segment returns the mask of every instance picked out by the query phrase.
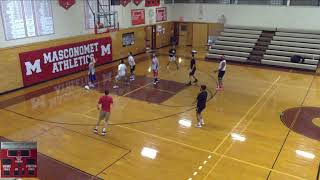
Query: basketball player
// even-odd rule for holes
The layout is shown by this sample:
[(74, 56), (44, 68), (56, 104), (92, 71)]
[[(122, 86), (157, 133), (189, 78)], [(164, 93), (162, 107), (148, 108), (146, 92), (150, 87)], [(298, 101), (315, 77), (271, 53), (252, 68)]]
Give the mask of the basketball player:
[(98, 120), (95, 128), (94, 131), (93, 129), (94, 133), (98, 134), (98, 130), (101, 120), (103, 120), (105, 121), (105, 125), (101, 133), (101, 135), (105, 136), (106, 134), (106, 129), (108, 125), (108, 121), (110, 116), (111, 105), (113, 104), (113, 99), (110, 95), (109, 97), (109, 92), (107, 89), (105, 92), (105, 95), (100, 97), (100, 98), (97, 105), (98, 110), (100, 111), (99, 114)]
[(118, 83), (120, 81), (125, 81), (127, 80), (126, 73), (126, 65), (125, 65), (123, 60), (121, 60), (119, 65), (118, 66), (118, 73), (115, 78), (115, 84), (113, 88), (119, 88)]
[(199, 80), (195, 77), (196, 67), (196, 62), (194, 56), (195, 52), (194, 54), (194, 51), (192, 51), (192, 58), (190, 62), (189, 78), (189, 83), (186, 85), (192, 85), (192, 77), (194, 80), (193, 82), (195, 83)]
[(130, 52), (128, 57), (128, 61), (130, 68), (130, 81), (136, 80), (135, 79), (135, 73), (134, 75), (135, 67), (135, 61), (132, 55), (132, 52)]
[(159, 62), (157, 57), (156, 56), (154, 52), (152, 55), (152, 59), (151, 68), (153, 72), (154, 81), (153, 84), (155, 85), (159, 82), (158, 77)]
[(202, 126), (203, 124), (204, 126), (204, 121), (202, 115), (201, 116), (202, 111), (206, 108), (207, 94), (206, 87), (205, 85), (201, 85), (200, 89), (200, 93), (198, 95), (196, 100), (197, 102), (196, 114), (197, 118), (197, 123), (196, 127), (197, 127), (201, 128)]
[(177, 64), (176, 57), (176, 52), (175, 48), (171, 48), (170, 50), (169, 48), (169, 61), (167, 65), (167, 69), (172, 61), (173, 62), (176, 64), (176, 68), (179, 69), (178, 62)]
[(226, 69), (226, 64), (227, 66), (226, 62), (225, 57), (223, 54), (221, 57), (220, 55), (220, 61), (219, 65), (218, 70), (214, 71), (217, 72), (218, 72), (218, 80), (216, 90), (223, 90), (223, 79)]
[(94, 84), (95, 79), (96, 81), (95, 70), (95, 62), (96, 62), (94, 57), (91, 57), (90, 59), (90, 57), (87, 59), (89, 63), (88, 69), (89, 83), (88, 82), (89, 87), (95, 87)]

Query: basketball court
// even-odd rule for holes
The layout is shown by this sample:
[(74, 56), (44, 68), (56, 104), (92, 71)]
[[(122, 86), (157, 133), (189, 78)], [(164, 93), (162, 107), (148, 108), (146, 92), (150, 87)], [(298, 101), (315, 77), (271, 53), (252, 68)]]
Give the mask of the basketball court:
[[(198, 70), (196, 74), (199, 79), (198, 85), (186, 86), (190, 57), (182, 56), (191, 49), (178, 49), (180, 69), (166, 68), (167, 56), (159, 55), (160, 64), (159, 85), (155, 87), (152, 83), (151, 73), (147, 71), (151, 60), (149, 55), (143, 54), (137, 58), (137, 80), (129, 85), (121, 84), (119, 90), (112, 90), (113, 78), (115, 74), (115, 63), (99, 67), (97, 73), (97, 88), (89, 90), (83, 88), (87, 81), (86, 72), (76, 73), (71, 77), (61, 78), (42, 84), (6, 95), (1, 96), (1, 136), (12, 141), (38, 141), (38, 150), (42, 155), (40, 162), (51, 163), (53, 168), (64, 169), (65, 173), (76, 174), (77, 179), (240, 179), (268, 179), (272, 180), (297, 179), (316, 179), (320, 154), (319, 133), (312, 139), (291, 130), (280, 120), (280, 114), (288, 109), (298, 107), (319, 106), (319, 78), (316, 74), (233, 64), (228, 64), (228, 72), (225, 78), (225, 90), (219, 93), (215, 89), (215, 75), (212, 71), (217, 68), (217, 63), (204, 60), (202, 54), (198, 54)], [(110, 124), (106, 137), (96, 135), (92, 131), (98, 116), (97, 101), (105, 89), (110, 89), (115, 102), (111, 113)], [(202, 128), (195, 128), (196, 120), (193, 102), (198, 92), (200, 84), (207, 84), (209, 94), (207, 107), (203, 114), (206, 125)], [(68, 177), (55, 174), (54, 170), (45, 170), (52, 179), (68, 179)], [(310, 159), (297, 154), (297, 150), (314, 153), (314, 158)], [(319, 128), (320, 119), (314, 119), (313, 123)], [(168, 49), (161, 49), (158, 53), (164, 52)], [(44, 173), (40, 168), (38, 173)]]

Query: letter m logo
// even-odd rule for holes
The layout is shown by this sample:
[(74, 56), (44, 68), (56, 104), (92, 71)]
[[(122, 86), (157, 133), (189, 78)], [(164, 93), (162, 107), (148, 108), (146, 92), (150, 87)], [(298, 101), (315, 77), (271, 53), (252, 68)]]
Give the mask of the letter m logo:
[(111, 54), (111, 45), (109, 44), (105, 45), (107, 46), (102, 45), (101, 48), (101, 56), (105, 56), (107, 53), (108, 55)]
[(35, 61), (33, 65), (30, 61), (26, 62), (25, 63), (26, 71), (26, 75), (28, 76), (33, 74), (33, 72), (38, 73), (42, 72), (40, 64), (40, 59), (39, 59), (35, 60)]

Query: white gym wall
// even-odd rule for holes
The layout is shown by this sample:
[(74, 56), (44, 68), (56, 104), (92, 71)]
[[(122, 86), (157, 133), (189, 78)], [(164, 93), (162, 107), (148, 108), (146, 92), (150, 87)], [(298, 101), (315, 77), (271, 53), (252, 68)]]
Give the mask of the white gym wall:
[[(81, 0), (77, 1), (73, 6), (66, 10), (59, 5), (58, 0), (54, 0), (52, 3), (52, 7), (54, 23), (54, 29), (55, 33), (51, 35), (40, 36), (36, 37), (28, 38), (6, 41), (2, 22), (2, 18), (0, 18), (0, 48), (10, 47), (20, 45), (38, 42), (56, 39), (63, 38), (85, 34), (94, 33), (94, 29), (85, 29), (85, 17), (84, 6), (86, 2), (85, 0)], [(138, 7), (133, 2), (129, 3), (126, 7), (121, 6), (116, 6), (116, 10), (118, 11), (118, 17), (120, 28), (125, 28), (132, 27), (131, 22), (131, 9), (145, 9), (145, 14), (146, 24), (155, 23), (155, 8), (157, 7), (144, 7), (144, 1), (142, 1)], [(170, 5), (167, 8), (167, 15), (168, 21), (173, 20), (169, 17), (172, 17), (171, 12)], [(154, 15), (151, 19), (148, 14), (151, 8), (154, 13)], [(164, 6), (162, 1), (162, 5), (160, 6)]]
[(172, 13), (174, 20), (179, 20), (181, 16), (186, 21), (211, 22), (218, 22), (218, 20), (223, 14), (226, 18), (226, 23), (234, 25), (255, 26), (270, 27), (274, 27), (296, 29), (301, 29), (320, 30), (320, 24), (318, 23), (320, 15), (320, 7), (304, 6), (278, 6), (256, 5), (236, 5), (202, 4), (203, 11), (203, 15), (201, 18), (200, 8), (200, 4), (174, 4), (173, 7), (174, 11)]

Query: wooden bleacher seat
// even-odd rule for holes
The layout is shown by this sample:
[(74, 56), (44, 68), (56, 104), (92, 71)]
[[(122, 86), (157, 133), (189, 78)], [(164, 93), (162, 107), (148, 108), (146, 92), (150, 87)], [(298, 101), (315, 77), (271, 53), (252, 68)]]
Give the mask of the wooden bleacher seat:
[(224, 29), (224, 32), (232, 33), (236, 33), (251, 34), (260, 35), (262, 31), (258, 30), (253, 30), (239, 29)]
[(314, 59), (319, 60), (320, 58), (320, 56), (317, 54), (312, 54), (302, 53), (292, 52), (282, 51), (272, 50), (268, 49), (267, 51), (266, 49), (266, 54), (273, 55), (283, 56), (292, 57), (294, 55), (300, 55), (308, 59)]
[(284, 41), (291, 42), (295, 42), (308, 43), (320, 44), (320, 40), (319, 39), (315, 39), (301, 38), (285, 37), (279, 36), (275, 36), (274, 35), (273, 40)]
[(320, 50), (318, 49), (311, 49), (307, 48), (295, 47), (282, 46), (274, 45), (269, 45), (269, 49), (283, 51), (287, 51), (301, 53), (316, 54), (320, 54)]
[[(282, 56), (270, 55), (266, 54), (265, 56), (264, 54), (264, 59), (267, 60), (278, 61), (291, 62), (291, 57)], [(319, 61), (320, 60), (306, 59), (305, 58), (304, 64), (318, 65)]]
[(273, 45), (283, 46), (292, 47), (302, 47), (312, 49), (320, 49), (320, 44), (314, 44), (304, 43), (292, 42), (280, 41), (272, 40), (271, 43)]
[(295, 29), (281, 28), (277, 28), (277, 31), (280, 32), (289, 32), (294, 33), (309, 34), (320, 34), (320, 31), (319, 30), (315, 30), (299, 29)]
[(248, 57), (250, 53), (246, 52), (229, 51), (225, 50), (211, 49), (208, 50), (209, 54), (222, 54), (231, 56), (246, 57), (246, 58)]
[(253, 43), (237, 42), (225, 41), (216, 40), (218, 41), (215, 42), (215, 45), (222, 45), (229, 46), (244, 47), (249, 47), (251, 48), (255, 46), (255, 44)]
[(236, 33), (222, 32), (221, 35), (227, 37), (232, 37), (245, 38), (254, 39), (258, 39), (260, 35), (252, 34), (248, 34)]
[(243, 47), (229, 46), (218, 45), (214, 45), (210, 48), (213, 49), (217, 49), (224, 50), (233, 51), (248, 52), (250, 53), (252, 50), (252, 48)]
[[(246, 57), (242, 57), (234, 56), (225, 55), (226, 60), (228, 61), (232, 61), (245, 62), (247, 61), (247, 58)], [(217, 59), (223, 54), (207, 54), (207, 58)]]
[(262, 59), (261, 63), (263, 64), (277, 66), (287, 67), (301, 69), (310, 70), (315, 71), (317, 69), (317, 65), (303, 64), (293, 63), (289, 62), (279, 61), (268, 60)]
[(303, 38), (316, 39), (320, 39), (320, 34), (310, 34), (296, 33), (280, 32), (276, 32), (275, 36), (276, 34), (276, 36), (289, 37)]
[(234, 37), (230, 37), (220, 36), (219, 35), (218, 40), (223, 41), (237, 42), (252, 43), (256, 43), (257, 39), (240, 38)]

